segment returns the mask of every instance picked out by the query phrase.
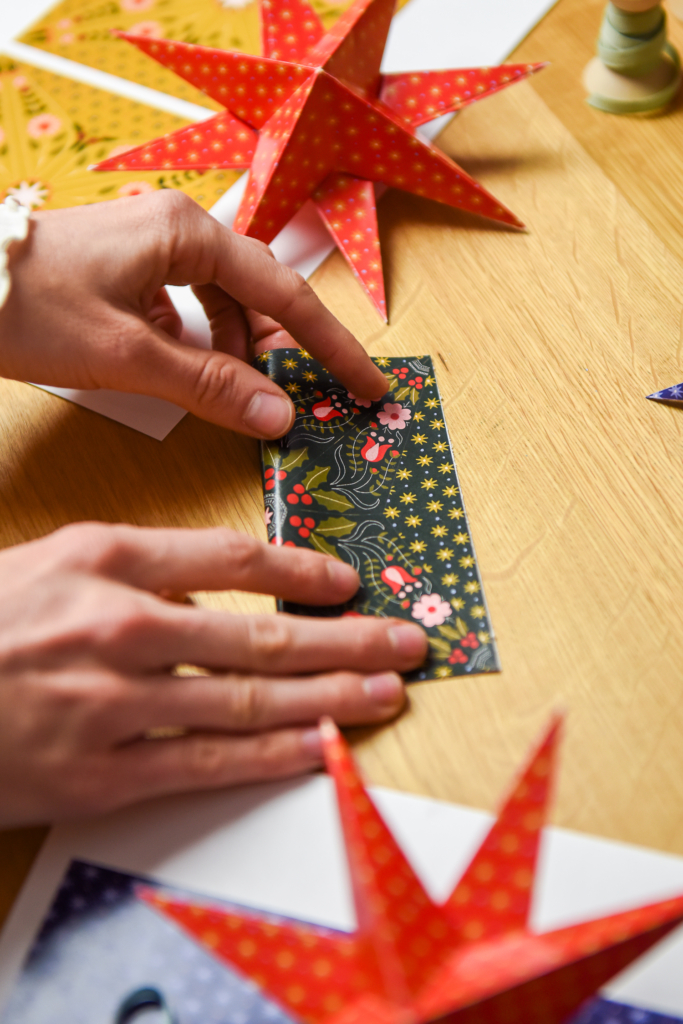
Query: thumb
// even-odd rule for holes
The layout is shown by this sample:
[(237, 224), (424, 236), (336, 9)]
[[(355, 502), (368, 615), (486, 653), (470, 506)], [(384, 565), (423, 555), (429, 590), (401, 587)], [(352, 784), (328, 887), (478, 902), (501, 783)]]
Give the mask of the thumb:
[(254, 437), (266, 439), (279, 438), (289, 430), (294, 420), (295, 412), (291, 399), (271, 380), (246, 363), (224, 352), (192, 348), (177, 341), (154, 324), (138, 322), (138, 340), (125, 364), (111, 367), (118, 375), (126, 378), (111, 386), (168, 400), (215, 424)]

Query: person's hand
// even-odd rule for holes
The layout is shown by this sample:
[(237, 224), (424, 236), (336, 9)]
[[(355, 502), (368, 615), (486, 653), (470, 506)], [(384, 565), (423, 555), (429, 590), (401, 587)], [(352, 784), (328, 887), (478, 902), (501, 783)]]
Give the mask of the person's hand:
[[(309, 618), (281, 615), (234, 615), (170, 601), (167, 597), (195, 590), (226, 589), (268, 593), (308, 605), (341, 602), (351, 597), (360, 583), (354, 570), (343, 562), (304, 550), (270, 546), (226, 530), (158, 530), (82, 523), (0, 553), (3, 598), (0, 604), (0, 827), (93, 814), (160, 794), (291, 775), (315, 768), (323, 761), (316, 721), (325, 713), (341, 724), (375, 723), (397, 715), (404, 703), (404, 688), (398, 673), (418, 666), (426, 656), (427, 637), (417, 625), (382, 618)], [(205, 674), (181, 677), (172, 672), (177, 665), (201, 666)]]
[[(276, 438), (287, 432), (295, 416), (291, 399), (274, 383), (249, 365), (254, 339), (263, 347), (281, 347), (294, 339), (316, 357), (356, 395), (376, 400), (386, 392), (386, 382), (353, 335), (327, 310), (301, 276), (276, 261), (265, 244), (230, 232), (181, 192), (164, 191), (87, 206), (34, 214), (28, 240), (10, 247), (11, 292), (0, 314), (0, 375), (52, 386), (87, 389), (108, 388), (165, 398), (208, 420), (255, 437)], [(192, 285), (211, 323), (212, 351), (191, 348), (178, 341), (182, 324), (164, 289), (164, 285)]]

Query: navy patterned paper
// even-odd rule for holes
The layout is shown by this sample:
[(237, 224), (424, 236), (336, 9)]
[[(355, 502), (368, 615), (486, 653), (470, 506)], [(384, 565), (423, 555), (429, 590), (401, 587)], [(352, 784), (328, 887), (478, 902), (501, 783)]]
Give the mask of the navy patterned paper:
[(646, 396), (648, 399), (662, 402), (679, 404), (683, 403), (683, 383), (674, 385)]
[(347, 605), (320, 609), (285, 603), (280, 610), (307, 615), (356, 614), (399, 617), (422, 624), (430, 637), (430, 655), (426, 664), (406, 677), (411, 680), (498, 671), (498, 658), (431, 358), (374, 358), (387, 380), (387, 394), (377, 403), (357, 399), (303, 349), (280, 349), (260, 355), (255, 365), (291, 394), (297, 413), (293, 428), (280, 442), (262, 443), (262, 464), (266, 522), (270, 543), (309, 547), (351, 563), (359, 571), (363, 585), (355, 599)]

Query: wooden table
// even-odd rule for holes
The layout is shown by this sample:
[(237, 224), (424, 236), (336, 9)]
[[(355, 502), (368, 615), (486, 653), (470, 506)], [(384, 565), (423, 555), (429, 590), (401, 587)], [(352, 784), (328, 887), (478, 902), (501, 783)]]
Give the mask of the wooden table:
[[(681, 106), (660, 119), (622, 119), (592, 111), (584, 102), (579, 72), (592, 53), (602, 0), (562, 0), (518, 50), (518, 59), (550, 58), (554, 66), (533, 80), (465, 111), (445, 132), (441, 143), (529, 223), (529, 234), (507, 232), (414, 197), (390, 193), (381, 205), (380, 220), (392, 322), (382, 327), (337, 253), (312, 278), (318, 293), (375, 354), (434, 354), (502, 661), (501, 674), (414, 685), (409, 711), (391, 727), (358, 736), (358, 753), (372, 782), (489, 808), (553, 708), (569, 712), (555, 821), (569, 827), (683, 853), (683, 412), (645, 401), (645, 394), (683, 379), (683, 218)], [(195, 526), (222, 523), (264, 535), (256, 443), (187, 417), (162, 444), (19, 383), (1, 382), (0, 543), (9, 545), (78, 519), (123, 520), (140, 524)], [(0, 834), (0, 914), (5, 914), (45, 833), (37, 828)], [(269, 600), (227, 594), (201, 598), (235, 610), (271, 607)], [(671, 36), (683, 49), (683, 29), (676, 23)]]

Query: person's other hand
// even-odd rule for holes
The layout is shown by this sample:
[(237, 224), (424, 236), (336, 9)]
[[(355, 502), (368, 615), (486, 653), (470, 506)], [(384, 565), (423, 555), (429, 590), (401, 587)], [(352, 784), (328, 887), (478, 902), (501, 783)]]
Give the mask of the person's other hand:
[[(172, 530), (81, 524), (0, 553), (3, 599), (0, 605), (0, 827), (62, 819), (105, 811), (155, 795), (292, 775), (313, 769), (323, 761), (316, 723), (322, 714), (331, 714), (341, 725), (379, 722), (397, 715), (404, 703), (404, 688), (398, 673), (418, 666), (426, 656), (427, 637), (417, 625), (385, 618), (308, 618), (280, 615), (234, 615), (170, 601), (164, 595), (211, 589), (265, 592), (308, 605), (341, 602), (355, 594), (359, 581), (354, 569), (339, 561), (305, 550), (270, 546), (224, 529)], [(173, 668), (183, 664), (203, 667), (204, 675), (178, 677)], [(149, 738), (156, 730), (181, 732), (168, 738)]]
[[(287, 432), (295, 416), (291, 399), (274, 383), (249, 365), (253, 344), (251, 320), (257, 317), (261, 349), (270, 335), (275, 348), (293, 339), (313, 354), (357, 396), (376, 400), (386, 392), (386, 380), (351, 333), (328, 311), (301, 276), (276, 261), (264, 243), (230, 232), (183, 193), (166, 190), (99, 204), (34, 214), (28, 240), (10, 247), (11, 292), (0, 314), (0, 375), (54, 386), (85, 389), (108, 388), (165, 398), (214, 423), (255, 437), (276, 438)], [(178, 342), (182, 324), (163, 286), (192, 284), (211, 323), (212, 351), (196, 349)]]

